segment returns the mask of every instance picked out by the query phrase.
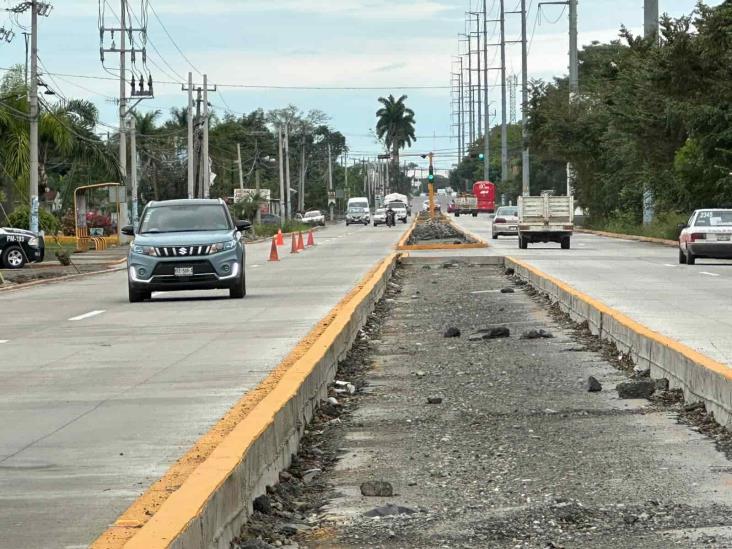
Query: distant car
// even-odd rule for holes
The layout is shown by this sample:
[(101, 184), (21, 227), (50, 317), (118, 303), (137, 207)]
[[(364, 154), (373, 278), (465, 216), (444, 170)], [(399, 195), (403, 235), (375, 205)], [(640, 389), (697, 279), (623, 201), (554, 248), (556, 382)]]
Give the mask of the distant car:
[(129, 301), (133, 303), (150, 299), (153, 291), (197, 290), (202, 289), (228, 289), (231, 298), (242, 298), (246, 295), (245, 262), (245, 250), (241, 232), (251, 228), (250, 221), (234, 221), (224, 200), (196, 199), (182, 199), (157, 202), (152, 200), (143, 208), (137, 232), (130, 226), (123, 227), (121, 233), (134, 236), (127, 260)]
[(439, 188), (441, 189), (437, 189), (437, 195), (442, 196), (446, 196), (447, 194), (447, 192), (445, 188)]
[(454, 213), (456, 209), (456, 205), (454, 200), (448, 204), (447, 213)]
[(701, 209), (695, 211), (691, 216), (687, 224), (683, 225), (679, 240), (679, 264), (694, 265), (697, 258), (732, 259), (732, 209)]
[(306, 224), (312, 225), (325, 226), (325, 217), (323, 213), (318, 210), (313, 210), (305, 213), (302, 217), (302, 222)]
[(361, 207), (349, 207), (346, 214), (346, 225), (354, 224), (361, 224), (368, 225), (370, 222), (370, 215), (369, 211), (365, 208)]
[(376, 226), (386, 223), (386, 208), (379, 208), (374, 212), (373, 219), (373, 225)]
[(266, 214), (261, 214), (261, 224), (280, 225), (281, 223), (281, 217), (274, 214), (268, 213)]
[(498, 208), (492, 220), (492, 238), (496, 239), (500, 236), (518, 236), (518, 206), (504, 206)]
[[(435, 199), (434, 204), (435, 211), (439, 212), (441, 211), (441, 207), (438, 201), (436, 200)], [(429, 211), (429, 200), (425, 200), (423, 204), (423, 211)]]
[(45, 245), (43, 236), (27, 230), (15, 228), (0, 228), (0, 267), (4, 267), (10, 269), (19, 269), (25, 266), (29, 262), (39, 262), (43, 261), (45, 252)]

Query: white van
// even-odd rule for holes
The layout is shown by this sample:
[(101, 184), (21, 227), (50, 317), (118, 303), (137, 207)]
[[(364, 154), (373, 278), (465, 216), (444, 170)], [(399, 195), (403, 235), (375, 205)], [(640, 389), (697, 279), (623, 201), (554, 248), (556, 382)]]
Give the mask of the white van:
[(370, 207), (369, 202), (367, 197), (355, 197), (349, 199), (347, 205), (347, 211), (353, 208), (363, 208), (365, 211), (365, 216), (367, 221), (370, 222)]

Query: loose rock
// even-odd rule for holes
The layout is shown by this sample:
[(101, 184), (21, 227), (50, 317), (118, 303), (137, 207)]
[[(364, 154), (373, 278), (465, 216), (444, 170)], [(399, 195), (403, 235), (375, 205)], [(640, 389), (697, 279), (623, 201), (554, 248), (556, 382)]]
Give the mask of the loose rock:
[(510, 330), (506, 327), (494, 327), (496, 328), (482, 329), (476, 333), (469, 336), (469, 340), (473, 341), (493, 339), (510, 337)]
[(589, 376), (588, 380), (587, 381), (587, 388), (588, 392), (601, 392), (602, 390), (602, 386), (600, 382), (593, 376)]
[(669, 380), (666, 378), (660, 378), (655, 380), (656, 386), (656, 391), (668, 391), (670, 387)]
[(372, 497), (389, 497), (393, 496), (393, 488), (390, 482), (382, 481), (367, 481), (361, 484), (360, 489), (363, 496)]
[(253, 510), (265, 514), (270, 514), (272, 509), (271, 504), (270, 498), (266, 495), (261, 495), (253, 500)]
[(656, 390), (656, 386), (655, 381), (648, 379), (641, 379), (618, 384), (616, 388), (618, 392), (619, 397), (625, 399), (649, 398)]
[(554, 336), (551, 332), (541, 329), (533, 329), (523, 333), (520, 337), (522, 339), (529, 339), (554, 338)]
[(231, 545), (235, 549), (274, 549), (274, 546), (260, 539), (250, 539), (248, 540), (240, 541)]
[(448, 338), (452, 338), (459, 337), (461, 336), (461, 332), (458, 328), (454, 327), (450, 327), (444, 332), (443, 337)]
[(506, 288), (502, 288), (500, 292), (503, 294), (506, 294), (515, 293), (515, 289), (510, 287), (504, 287)]
[(386, 506), (378, 507), (372, 510), (365, 513), (365, 516), (370, 517), (380, 517), (393, 515), (408, 514), (413, 514), (417, 512), (413, 509), (392, 504), (387, 504)]
[(505, 268), (504, 274), (507, 276), (512, 276), (515, 274), (515, 270), (512, 268), (507, 268), (506, 270)]
[(429, 404), (441, 404), (443, 400), (441, 397), (428, 397), (427, 401), (428, 401)]

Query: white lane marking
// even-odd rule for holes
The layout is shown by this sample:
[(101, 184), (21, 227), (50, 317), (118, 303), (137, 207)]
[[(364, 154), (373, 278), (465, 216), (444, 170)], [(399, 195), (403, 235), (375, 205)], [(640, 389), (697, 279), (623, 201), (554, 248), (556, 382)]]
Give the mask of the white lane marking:
[(86, 319), (103, 313), (107, 311), (103, 310), (96, 310), (78, 316), (72, 317), (67, 320), (72, 321), (78, 321)]
[(664, 266), (669, 267), (676, 267), (677, 265), (665, 263)]
[(4, 344), (9, 342), (9, 340), (0, 340), (0, 344)]
[(161, 295), (162, 295), (163, 292), (152, 292), (151, 297), (155, 297)]
[(709, 272), (701, 271), (700, 274), (715, 277), (719, 277), (720, 275), (718, 274)]
[(249, 267), (254, 268), (258, 268), (261, 266), (257, 264), (256, 265), (252, 265)]

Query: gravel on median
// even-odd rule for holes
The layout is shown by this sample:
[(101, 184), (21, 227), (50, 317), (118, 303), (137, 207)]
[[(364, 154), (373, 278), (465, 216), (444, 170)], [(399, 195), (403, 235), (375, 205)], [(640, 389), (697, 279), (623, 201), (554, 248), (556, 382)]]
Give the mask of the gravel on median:
[[(292, 468), (269, 493), (276, 507), (268, 513), (257, 512), (239, 540), (240, 547), (255, 539), (272, 546), (365, 548), (369, 547), (612, 548), (732, 547), (732, 493), (726, 485), (730, 464), (706, 437), (675, 420), (661, 404), (644, 400), (621, 400), (613, 389), (628, 376), (610, 364), (602, 347), (547, 312), (524, 285), (515, 285), (515, 293), (500, 293), (507, 280), (498, 269), (453, 262), (451, 268), (403, 266), (337, 376), (357, 388), (354, 395), (342, 384), (333, 387), (335, 403), (323, 405)], [(488, 333), (506, 327), (509, 337), (471, 339), (469, 335)], [(520, 338), (531, 331), (551, 333), (554, 337)], [(588, 391), (590, 375), (606, 389)], [(444, 338), (449, 327), (458, 330), (462, 336)]]

